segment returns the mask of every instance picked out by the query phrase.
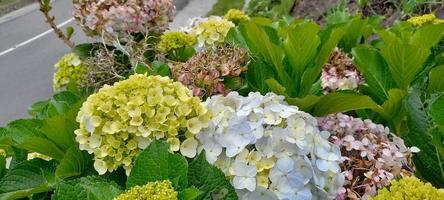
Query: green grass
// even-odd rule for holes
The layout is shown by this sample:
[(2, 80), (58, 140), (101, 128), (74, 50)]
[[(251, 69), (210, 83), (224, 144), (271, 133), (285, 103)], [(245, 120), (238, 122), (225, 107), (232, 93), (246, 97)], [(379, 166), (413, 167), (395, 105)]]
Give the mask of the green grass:
[(213, 7), (211, 11), (207, 14), (208, 16), (213, 15), (222, 16), (230, 9), (234, 8), (238, 9), (242, 9), (244, 5), (245, 0), (218, 0), (218, 1)]

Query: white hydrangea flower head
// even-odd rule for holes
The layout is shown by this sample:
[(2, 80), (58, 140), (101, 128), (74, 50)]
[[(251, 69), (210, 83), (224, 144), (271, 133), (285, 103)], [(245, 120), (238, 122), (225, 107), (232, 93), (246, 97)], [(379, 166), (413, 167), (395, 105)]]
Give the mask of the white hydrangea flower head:
[(209, 97), (205, 103), (211, 116), (208, 127), (201, 130), (196, 136), (198, 143), (198, 151), (205, 150), (207, 161), (220, 168), (231, 181), (238, 193), (240, 199), (244, 200), (253, 199), (311, 199), (315, 197), (321, 199), (332, 199), (336, 197), (336, 191), (343, 185), (337, 182), (343, 179), (339, 165), (341, 156), (339, 148), (328, 141), (330, 135), (327, 131), (322, 132), (318, 129), (316, 119), (309, 114), (299, 111), (297, 107), (289, 105), (284, 101), (284, 97), (271, 93), (264, 95), (257, 93), (251, 93), (246, 97), (241, 96), (236, 92), (232, 92), (225, 96), (220, 95)]

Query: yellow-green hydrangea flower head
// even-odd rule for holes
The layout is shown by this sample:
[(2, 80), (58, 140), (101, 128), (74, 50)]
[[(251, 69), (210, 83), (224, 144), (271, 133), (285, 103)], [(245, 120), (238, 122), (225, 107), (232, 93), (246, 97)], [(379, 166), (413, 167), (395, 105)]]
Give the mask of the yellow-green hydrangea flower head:
[(413, 17), (407, 20), (410, 23), (415, 26), (421, 26), (425, 24), (443, 24), (444, 22), (444, 20), (442, 19), (437, 18), (435, 14), (433, 13), (429, 13), (431, 14), (426, 14), (419, 16)]
[(225, 14), (224, 18), (227, 20), (235, 22), (242, 22), (249, 21), (250, 19), (250, 17), (242, 11), (237, 9), (231, 9)]
[(235, 26), (232, 22), (222, 18), (213, 16), (206, 20), (194, 27), (193, 26), (192, 33), (197, 36), (198, 43), (198, 47), (200, 48), (209, 47), (213, 47), (219, 44), (225, 43), (225, 39), (230, 29)]
[(73, 82), (82, 83), (85, 81), (85, 75), (87, 71), (87, 70), (84, 64), (78, 56), (73, 53), (71, 53), (64, 55), (55, 65), (55, 72), (53, 76), (53, 87), (55, 91), (59, 91), (62, 87), (66, 86), (69, 82)]
[(77, 120), (80, 124), (80, 128), (75, 131), (77, 141), (81, 150), (87, 150), (90, 154), (94, 154), (94, 166), (100, 175), (113, 170), (121, 166), (129, 173), (132, 167), (133, 161), (140, 151), (144, 149), (155, 139), (166, 139), (170, 144), (170, 151), (182, 150), (183, 144), (179, 141), (178, 135), (193, 138), (201, 129), (206, 127), (209, 119), (208, 112), (197, 97), (192, 97), (190, 90), (180, 83), (166, 77), (157, 76), (131, 75), (129, 79), (118, 82), (112, 86), (106, 85), (93, 95), (89, 96), (78, 113)]
[(197, 40), (195, 36), (181, 32), (165, 32), (161, 37), (159, 42), (157, 48), (160, 52), (165, 53), (169, 52), (172, 50), (178, 49), (186, 47), (191, 47), (195, 44), (196, 44)]
[(2, 157), (6, 157), (6, 151), (4, 149), (0, 149), (0, 156)]
[(406, 177), (398, 181), (392, 181), (389, 189), (385, 188), (378, 191), (378, 195), (371, 200), (440, 200), (444, 199), (444, 192), (441, 188), (439, 190), (435, 188), (429, 183), (425, 183), (421, 182), (418, 178), (414, 177)]
[(128, 191), (127, 192), (116, 197), (114, 200), (147, 200), (177, 200), (178, 198), (178, 193), (173, 189), (172, 184), (169, 180), (167, 180), (163, 181), (151, 182), (143, 186), (136, 186), (132, 188)]

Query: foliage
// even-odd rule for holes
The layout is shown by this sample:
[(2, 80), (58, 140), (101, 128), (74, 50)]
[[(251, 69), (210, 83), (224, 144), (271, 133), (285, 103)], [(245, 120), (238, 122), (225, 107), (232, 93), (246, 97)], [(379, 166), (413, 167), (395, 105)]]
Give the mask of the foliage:
[(261, 16), (269, 18), (275, 20), (279, 19), (283, 16), (289, 15), (292, 7), (295, 2), (295, 0), (250, 0), (248, 5), (247, 6), (247, 14), (251, 16)]
[(242, 9), (244, 5), (245, 1), (246, 0), (218, 0), (216, 4), (214, 5), (212, 9), (207, 15), (210, 16), (214, 15), (215, 16), (222, 16), (226, 13), (231, 9)]

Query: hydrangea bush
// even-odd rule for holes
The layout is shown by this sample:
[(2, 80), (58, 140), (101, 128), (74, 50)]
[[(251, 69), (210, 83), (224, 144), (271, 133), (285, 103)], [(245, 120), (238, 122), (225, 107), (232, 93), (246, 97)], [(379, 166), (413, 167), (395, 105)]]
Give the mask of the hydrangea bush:
[[(132, 75), (126, 80), (117, 83), (112, 86), (106, 85), (96, 93), (88, 97), (77, 116), (77, 120), (80, 124), (80, 128), (75, 131), (76, 139), (82, 149), (94, 154), (94, 168), (101, 174), (113, 171), (122, 165), (129, 174), (132, 166), (133, 159), (141, 150), (146, 148), (153, 139), (165, 139), (170, 143), (172, 151), (178, 151), (181, 147), (179, 136), (191, 138), (203, 128), (207, 126), (208, 116), (206, 109), (197, 97), (192, 97), (190, 92), (185, 86), (166, 77), (156, 76)], [(189, 145), (188, 139), (183, 142), (182, 147)]]
[(201, 52), (198, 52), (185, 63), (178, 63), (172, 64), (171, 68), (173, 77), (188, 87), (189, 89), (193, 91), (193, 95), (205, 98), (215, 94), (226, 94), (229, 89), (225, 87), (224, 81), (226, 77), (239, 78), (243, 73), (247, 71), (247, 66), (249, 59), (248, 52), (244, 49), (236, 47), (221, 47), (214, 50), (205, 50)]
[(71, 82), (75, 82), (80, 85), (86, 82), (85, 76), (87, 72), (87, 68), (84, 63), (75, 53), (70, 53), (63, 56), (55, 65), (55, 71), (53, 77), (53, 87), (54, 91), (59, 91), (69, 83)]
[(236, 188), (241, 199), (253, 199), (261, 195), (265, 195), (262, 199), (334, 199), (337, 189), (342, 186), (344, 177), (340, 173), (339, 161), (341, 156), (339, 147), (328, 142), (329, 132), (318, 130), (316, 119), (305, 112), (299, 111), (297, 107), (288, 105), (284, 100), (284, 96), (278, 96), (272, 93), (263, 96), (259, 93), (251, 93), (246, 97), (241, 96), (236, 92), (230, 92), (226, 97), (219, 95), (210, 97), (206, 102), (209, 111), (212, 115), (209, 126), (196, 135), (199, 150), (205, 150), (206, 157), (209, 163), (213, 163), (222, 170)]
[(388, 186), (392, 180), (398, 177), (410, 176), (414, 171), (411, 161), (412, 152), (418, 152), (417, 148), (410, 149), (405, 146), (403, 140), (398, 137), (390, 135), (389, 129), (379, 124), (375, 124), (370, 120), (364, 120), (339, 113), (318, 119), (320, 129), (331, 133), (329, 140), (341, 148), (341, 168), (344, 173), (345, 179), (345, 185), (336, 199), (368, 199), (376, 194), (377, 190)]
[(321, 85), (325, 93), (329, 93), (333, 91), (344, 90), (356, 90), (360, 85), (364, 84), (364, 79), (360, 72), (358, 71), (353, 63), (353, 59), (347, 54), (341, 51), (340, 49), (336, 48), (332, 54), (328, 63), (325, 64), (322, 72), (321, 79)]
[(73, 2), (74, 6), (73, 15), (75, 19), (85, 32), (91, 35), (96, 35), (100, 36), (104, 33), (113, 34), (111, 35), (120, 34), (144, 33), (164, 31), (168, 27), (168, 23), (172, 21), (175, 8), (172, 0), (132, 0), (128, 1), (116, 0), (109, 0), (105, 1), (99, 0), (74, 0)]

